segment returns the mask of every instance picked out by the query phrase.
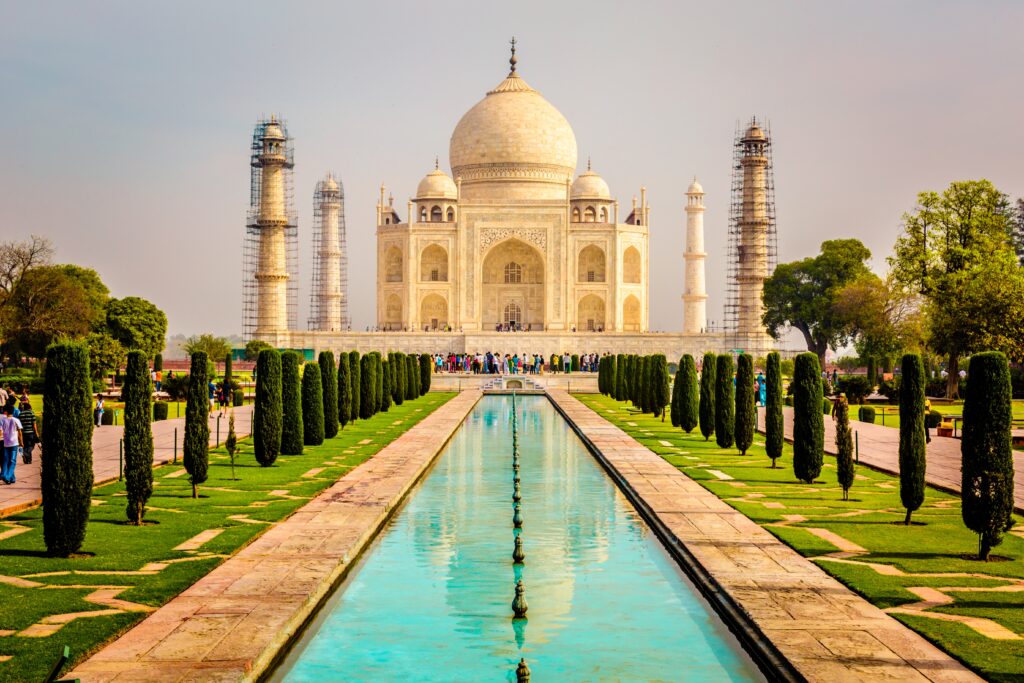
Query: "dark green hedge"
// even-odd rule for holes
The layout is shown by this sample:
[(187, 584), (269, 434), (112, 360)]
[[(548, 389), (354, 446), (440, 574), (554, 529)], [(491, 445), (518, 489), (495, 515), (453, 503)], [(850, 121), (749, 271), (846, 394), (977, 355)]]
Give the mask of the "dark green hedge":
[(431, 377), (433, 369), (433, 362), (429, 354), (424, 353), (419, 356), (419, 396), (425, 395), (429, 391), (431, 383)]
[(362, 365), (360, 355), (358, 351), (353, 350), (349, 352), (349, 358), (350, 406), (350, 421), (353, 422), (361, 416), (362, 381), (361, 376)]
[(405, 401), (407, 390), (407, 381), (406, 377), (407, 369), (407, 364), (405, 354), (400, 352), (394, 352), (391, 356), (393, 364), (392, 369), (392, 400), (395, 405), (402, 405)]
[(374, 415), (375, 405), (376, 377), (374, 360), (372, 354), (366, 354), (360, 358), (360, 396), (359, 400), (360, 410), (360, 418), (367, 419)]
[(824, 415), (822, 411), (822, 386), (820, 368), (817, 355), (806, 351), (796, 357), (792, 384), (793, 392), (794, 421), (793, 436), (793, 468), (798, 480), (811, 484), (820, 474), (823, 463), (824, 429)]
[(680, 427), (689, 434), (699, 425), (699, 387), (695, 361), (692, 355), (687, 354), (682, 357), (676, 381), (682, 384), (680, 395)]
[(743, 456), (753, 443), (756, 415), (753, 362), (753, 358), (749, 354), (743, 353), (738, 358), (737, 363), (735, 397), (735, 439), (737, 448)]
[(772, 468), (776, 467), (777, 459), (782, 456), (784, 444), (784, 422), (781, 359), (778, 352), (770, 352), (767, 357), (766, 380), (765, 441), (766, 452), (772, 463)]
[(706, 441), (714, 434), (716, 422), (715, 390), (716, 384), (715, 378), (716, 362), (716, 355), (711, 352), (706, 352), (702, 360), (702, 364), (700, 381), (699, 420), (700, 430)]
[(720, 448), (728, 448), (734, 445), (735, 412), (733, 374), (733, 360), (729, 354), (723, 354), (716, 357), (715, 382), (715, 406), (716, 410), (715, 429), (716, 442)]
[(256, 391), (253, 418), (253, 442), (255, 458), (261, 466), (269, 466), (273, 464), (281, 451), (282, 421), (282, 406), (281, 401), (282, 385), (281, 354), (275, 349), (264, 349), (259, 352), (257, 363)]
[[(303, 445), (316, 446), (321, 445), (325, 438), (325, 421), (323, 389), (319, 363), (308, 363), (304, 365), (302, 377), (302, 411)], [(330, 386), (336, 388), (336, 380), (332, 379)], [(330, 364), (333, 369), (333, 355)]]
[(339, 357), (338, 362), (337, 384), (338, 388), (337, 392), (338, 398), (338, 421), (341, 428), (348, 424), (352, 418), (352, 394), (350, 364), (350, 357), (348, 353), (342, 352)]
[(190, 476), (193, 492), (193, 498), (197, 498), (197, 486), (205, 482), (208, 476), (209, 426), (208, 359), (205, 352), (194, 352), (191, 358), (186, 411), (185, 431), (183, 445), (184, 467)]
[(858, 420), (862, 422), (871, 423), (875, 423), (876, 412), (874, 407), (870, 406), (861, 406), (858, 410)]
[(169, 404), (165, 402), (159, 401), (153, 404), (153, 421), (165, 421), (168, 417), (168, 412)]
[(325, 439), (333, 438), (338, 434), (339, 427), (338, 381), (334, 353), (330, 351), (322, 351), (318, 357), (318, 364), (321, 382), (321, 388), (322, 404), (321, 411), (323, 415), (323, 435)]
[(899, 456), (901, 501), (906, 510), (905, 524), (909, 525), (912, 513), (923, 505), (925, 493), (926, 439), (924, 415), (925, 409), (925, 381), (923, 364), (918, 354), (907, 354), (902, 357), (901, 370), (901, 381), (899, 401), (900, 425)]
[[(126, 512), (129, 521), (135, 524), (141, 524), (145, 514), (145, 506), (152, 493), (153, 440), (150, 421), (152, 388), (150, 373), (144, 352), (135, 350), (128, 353), (123, 393), (125, 404), (125, 418), (123, 440), (124, 474), (127, 501)], [(163, 404), (165, 413), (167, 404)]]
[(393, 390), (392, 385), (393, 381), (391, 375), (392, 363), (382, 358), (381, 365), (382, 386), (381, 401), (381, 412), (388, 412), (392, 402), (392, 394)]
[(299, 368), (301, 361), (299, 355), (293, 351), (285, 351), (281, 356), (282, 378), (282, 420), (281, 455), (301, 455), (303, 451), (303, 422), (300, 383)]

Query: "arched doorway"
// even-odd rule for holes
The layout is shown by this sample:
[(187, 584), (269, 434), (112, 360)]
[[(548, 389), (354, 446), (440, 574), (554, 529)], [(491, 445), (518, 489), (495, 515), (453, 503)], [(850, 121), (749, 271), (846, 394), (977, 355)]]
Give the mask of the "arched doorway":
[(385, 329), (392, 330), (400, 330), (402, 327), (402, 305), (401, 298), (396, 294), (392, 293), (387, 295), (385, 302), (385, 307), (382, 325)]
[(624, 331), (637, 332), (641, 331), (641, 308), (639, 300), (634, 295), (628, 295), (624, 301), (623, 306), (623, 327)]
[(504, 241), (492, 247), (485, 256), (482, 267), (481, 325), (485, 330), (508, 324), (524, 329), (542, 330), (545, 321), (544, 262), (540, 251), (522, 241), (514, 238)]
[(641, 258), (640, 253), (636, 248), (631, 246), (626, 249), (623, 256), (623, 283), (641, 284)]
[(435, 244), (427, 246), (421, 253), (420, 260), (420, 281), (444, 282), (448, 282), (448, 255), (446, 250), (440, 245)]
[(580, 251), (578, 259), (578, 282), (605, 282), (605, 278), (606, 262), (604, 250), (595, 245), (588, 245)]
[(577, 329), (584, 331), (603, 331), (605, 328), (605, 303), (602, 298), (594, 294), (589, 294), (580, 299), (577, 311)]
[(385, 280), (388, 282), (399, 282), (403, 281), (403, 260), (401, 251), (396, 246), (391, 246), (385, 251), (384, 260)]
[(420, 312), (419, 321), (421, 329), (425, 327), (431, 330), (443, 329), (448, 323), (448, 305), (446, 300), (441, 296), (437, 294), (430, 294), (423, 298), (420, 307)]

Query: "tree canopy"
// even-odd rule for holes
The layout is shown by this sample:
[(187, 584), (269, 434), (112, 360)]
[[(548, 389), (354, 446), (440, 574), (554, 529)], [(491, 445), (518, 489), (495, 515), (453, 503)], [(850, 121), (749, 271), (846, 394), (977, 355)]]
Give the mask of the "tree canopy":
[(211, 360), (221, 360), (231, 353), (231, 346), (225, 338), (216, 336), (208, 333), (199, 334), (187, 338), (183, 348), (190, 356), (197, 352), (204, 352)]
[(107, 303), (106, 319), (111, 335), (121, 343), (126, 349), (143, 351), (149, 359), (157, 353), (161, 352), (164, 346), (167, 327), (167, 316), (152, 303), (139, 297), (130, 296), (122, 299), (112, 299)]

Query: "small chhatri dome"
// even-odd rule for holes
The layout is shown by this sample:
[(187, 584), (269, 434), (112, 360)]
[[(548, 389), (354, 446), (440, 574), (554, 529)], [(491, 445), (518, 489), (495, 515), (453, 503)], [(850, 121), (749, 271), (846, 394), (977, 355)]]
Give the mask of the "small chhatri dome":
[(762, 129), (756, 122), (756, 120), (754, 120), (751, 125), (746, 132), (745, 139), (764, 139), (765, 135)]
[(704, 192), (702, 185), (698, 181), (695, 175), (693, 181), (687, 190), (687, 194), (703, 194)]
[(322, 189), (325, 191), (337, 192), (340, 188), (337, 182), (334, 178), (332, 173), (328, 173), (322, 182)]
[(272, 115), (268, 124), (265, 126), (263, 134), (263, 139), (270, 139), (285, 140), (286, 138), (280, 125), (277, 121), (275, 116)]
[(571, 187), (570, 196), (572, 200), (581, 199), (591, 199), (610, 200), (611, 198), (609, 186), (600, 175), (591, 170), (589, 159), (587, 171), (579, 175), (573, 183)]
[(430, 198), (431, 199), (446, 199), (457, 200), (457, 189), (455, 183), (445, 172), (435, 168), (422, 179), (418, 186), (416, 195), (418, 199)]

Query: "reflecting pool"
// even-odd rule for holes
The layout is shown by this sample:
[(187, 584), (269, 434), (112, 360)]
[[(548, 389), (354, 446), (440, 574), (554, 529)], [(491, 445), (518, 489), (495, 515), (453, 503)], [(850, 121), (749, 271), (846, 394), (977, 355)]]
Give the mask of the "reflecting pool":
[[(532, 672), (532, 683), (555, 681), (746, 681), (765, 679), (661, 546), (657, 538), (544, 396), (516, 397), (523, 525), (520, 532), (513, 529), (512, 396), (486, 396), (480, 401), (435, 464), (275, 673), (273, 681), (515, 681), (515, 666), (524, 656)], [(511, 605), (518, 579), (522, 579), (529, 608), (526, 619), (513, 619)], [(521, 533), (525, 562), (517, 566), (512, 559), (515, 534)]]

